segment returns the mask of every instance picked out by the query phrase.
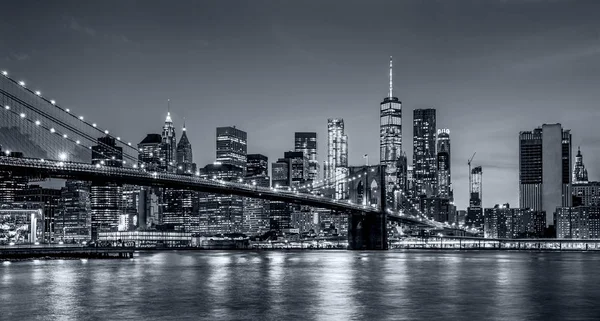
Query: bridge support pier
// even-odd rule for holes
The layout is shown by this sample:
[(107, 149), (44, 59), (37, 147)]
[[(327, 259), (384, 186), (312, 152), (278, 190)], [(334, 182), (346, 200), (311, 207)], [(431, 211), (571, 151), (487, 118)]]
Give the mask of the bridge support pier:
[(387, 215), (382, 213), (375, 214), (353, 213), (349, 215), (348, 230), (348, 241), (349, 249), (354, 250), (388, 250), (387, 219)]

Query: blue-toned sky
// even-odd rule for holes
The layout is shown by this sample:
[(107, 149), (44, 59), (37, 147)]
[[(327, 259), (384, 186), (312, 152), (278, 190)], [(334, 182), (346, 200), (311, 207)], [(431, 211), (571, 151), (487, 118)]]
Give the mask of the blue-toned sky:
[(474, 164), (484, 168), (484, 206), (507, 202), (518, 206), (518, 132), (556, 121), (572, 129), (574, 149), (580, 144), (592, 179), (597, 179), (600, 160), (600, 139), (599, 135), (600, 103), (600, 1), (449, 1), (130, 1), (9, 1), (3, 1), (3, 17), (0, 21), (0, 66), (64, 105), (111, 130), (115, 134), (137, 143), (149, 132), (159, 132), (166, 113), (166, 100), (170, 98), (176, 124), (179, 128), (185, 116), (196, 162), (201, 166), (215, 159), (215, 126), (235, 125), (248, 132), (249, 153), (264, 153), (273, 161), (292, 148), (294, 131), (318, 131), (320, 162), (325, 159), (327, 117), (343, 117), (349, 139), (350, 163), (360, 165), (366, 152), (372, 162), (379, 160), (379, 103), (388, 91), (388, 58), (394, 56), (394, 93), (403, 101), (404, 150), (412, 157), (412, 109), (424, 107), (437, 108), (438, 127), (451, 129), (454, 192), (459, 209), (467, 206), (467, 159), (477, 150)]

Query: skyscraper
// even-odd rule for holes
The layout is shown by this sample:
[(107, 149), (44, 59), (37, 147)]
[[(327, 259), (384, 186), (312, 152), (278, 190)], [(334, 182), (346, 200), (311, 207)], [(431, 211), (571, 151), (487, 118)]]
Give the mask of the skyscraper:
[(91, 219), (90, 214), (90, 187), (88, 182), (67, 180), (64, 187), (61, 190), (61, 199), (59, 203), (58, 214), (55, 224), (55, 231), (64, 241), (68, 240), (85, 241), (89, 240), (91, 231), (90, 226)]
[(469, 192), (470, 190), (469, 206), (467, 210), (467, 215), (465, 221), (468, 226), (477, 227), (483, 227), (484, 220), (483, 217), (482, 192), (482, 166), (477, 166), (471, 170), (469, 181)]
[(415, 109), (413, 113), (413, 163), (414, 171), (413, 175), (415, 186), (415, 198), (424, 195), (429, 197), (434, 195), (437, 189), (436, 185), (437, 181), (436, 166), (436, 109)]
[(438, 129), (437, 148), (437, 175), (438, 195), (443, 198), (452, 199), (451, 178), (451, 155), (449, 129)]
[(162, 156), (162, 138), (160, 134), (148, 134), (138, 145), (139, 154), (138, 155), (138, 166), (143, 167), (150, 171), (165, 170), (163, 163), (165, 159), (161, 160)]
[[(199, 213), (200, 219), (199, 224), (200, 233), (211, 235), (225, 233), (243, 233), (243, 198), (238, 196), (202, 192), (198, 193), (199, 197)], [(217, 163), (207, 165), (200, 170), (200, 177), (207, 179), (216, 179), (228, 181), (236, 181), (240, 179), (240, 174), (241, 168), (231, 164), (223, 164), (216, 162)]]
[(162, 135), (162, 156), (163, 166), (169, 171), (175, 171), (175, 167), (176, 145), (176, 135), (170, 113), (170, 99), (169, 102), (169, 108), (163, 128)]
[(576, 159), (573, 172), (573, 184), (578, 184), (587, 183), (588, 181), (588, 173), (586, 168), (583, 162), (583, 157), (581, 153), (579, 146), (578, 148), (578, 152), (576, 156)]
[(295, 132), (295, 151), (304, 153), (308, 159), (308, 180), (314, 181), (318, 179), (319, 175), (319, 167), (317, 149), (317, 134), (314, 132)]
[[(270, 226), (269, 213), (269, 201), (260, 199), (250, 198), (244, 198), (244, 220), (243, 218), (244, 233), (253, 234), (261, 234), (269, 230)], [(268, 175), (268, 160), (267, 156), (259, 154), (247, 154), (247, 163), (246, 182), (254, 186), (269, 187), (270, 183), (270, 179)]]
[(401, 162), (402, 152), (402, 105), (397, 97), (393, 97), (392, 72), (392, 57), (390, 57), (389, 74), (389, 94), (380, 104), (380, 164), (386, 166), (386, 170), (385, 179), (387, 195), (389, 201), (395, 190), (401, 188), (402, 172), (398, 170), (402, 166)]
[(245, 177), (247, 158), (247, 133), (233, 126), (234, 127), (218, 127), (216, 130), (216, 161), (222, 164), (232, 165), (240, 170), (240, 177)]
[(185, 122), (182, 129), (182, 135), (177, 145), (176, 152), (177, 169), (178, 173), (183, 174), (194, 174), (196, 170), (196, 165), (193, 161), (192, 146), (188, 139), (185, 124)]
[(303, 152), (295, 152), (291, 151), (284, 153), (284, 159), (289, 159), (290, 173), (290, 179), (292, 186), (296, 186), (308, 180), (309, 168), (309, 164), (308, 159)]
[[(164, 201), (165, 205), (163, 213), (163, 223), (167, 225), (167, 228), (171, 228), (178, 231), (192, 232), (192, 229), (198, 227), (198, 212), (195, 200), (197, 192), (183, 189), (165, 189), (164, 196)], [(193, 175), (196, 171), (196, 165), (193, 161), (192, 147), (187, 137), (185, 123), (182, 129), (182, 135), (177, 145), (176, 152), (176, 157), (177, 173), (184, 175)]]
[(324, 168), (324, 177), (330, 184), (334, 184), (335, 188), (335, 199), (344, 199), (347, 193), (346, 188), (346, 183), (341, 181), (348, 175), (348, 140), (347, 135), (344, 134), (344, 123), (343, 119), (335, 119), (328, 119), (328, 156)]
[(560, 124), (545, 124), (541, 127), (531, 131), (520, 132), (519, 168), (520, 186), (520, 208), (530, 208), (536, 211), (544, 211), (546, 215), (546, 227), (554, 225), (554, 214), (557, 208), (571, 206), (572, 197), (571, 192), (571, 137), (570, 130), (563, 130)]
[[(112, 182), (100, 183), (96, 182), (91, 185), (90, 203), (91, 202), (91, 230), (92, 239), (96, 240), (100, 231), (117, 231), (120, 214), (120, 198), (122, 190), (120, 184)], [(98, 145), (92, 147), (92, 164), (99, 164), (103, 166), (122, 167), (122, 155), (123, 157), (122, 147), (117, 147), (115, 139), (107, 135), (98, 139)]]

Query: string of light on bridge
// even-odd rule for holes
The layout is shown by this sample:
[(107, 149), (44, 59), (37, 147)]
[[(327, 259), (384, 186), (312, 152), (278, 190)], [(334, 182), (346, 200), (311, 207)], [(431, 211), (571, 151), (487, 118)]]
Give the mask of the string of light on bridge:
[[(84, 116), (77, 116), (68, 108), (64, 108), (60, 105), (53, 99), (49, 99), (43, 96), (41, 91), (37, 90), (34, 91), (27, 87), (25, 81), (17, 81), (9, 76), (9, 73), (5, 70), (1, 71), (2, 75), (14, 83), (16, 83), (20, 86), (26, 91), (33, 94), (52, 106), (61, 111), (78, 120), (84, 124), (91, 127), (107, 136), (112, 138), (119, 142), (123, 145), (132, 149), (139, 154), (141, 151), (130, 142), (124, 143), (126, 142), (122, 141), (120, 136), (115, 136), (111, 135), (109, 129), (104, 129), (98, 128), (97, 122), (90, 122), (86, 120)], [(137, 157), (130, 157), (127, 153), (123, 153), (124, 157), (128, 156), (136, 168), (135, 162), (138, 161)], [(172, 169), (176, 166), (171, 162), (166, 165), (168, 169)], [(161, 162), (164, 159), (160, 159)], [(143, 163), (141, 166), (144, 167)]]

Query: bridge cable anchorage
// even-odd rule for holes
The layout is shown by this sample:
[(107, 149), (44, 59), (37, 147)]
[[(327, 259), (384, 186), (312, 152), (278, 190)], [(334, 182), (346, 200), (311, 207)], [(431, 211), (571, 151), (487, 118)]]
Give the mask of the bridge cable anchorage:
[[(30, 118), (29, 119), (25, 113), (20, 113), (10, 108), (3, 108), (7, 111), (14, 114), (19, 116), (23, 120), (31, 123), (49, 132), (62, 138), (67, 141), (71, 142), (79, 146), (88, 150), (92, 148), (92, 146), (86, 146), (80, 143), (81, 141), (68, 136), (67, 134), (56, 130), (54, 127), (50, 127), (42, 123), (38, 120), (35, 121)], [(117, 160), (113, 159), (107, 155), (97, 150), (97, 153), (107, 158), (104, 160), (119, 161), (126, 165), (126, 160)], [(74, 163), (73, 161), (68, 163)], [(135, 169), (135, 162), (134, 167)]]
[[(131, 144), (131, 142), (126, 143), (118, 136), (110, 135), (109, 130), (103, 130), (97, 127), (96, 123), (92, 123), (85, 120), (83, 116), (77, 116), (68, 108), (64, 108), (57, 104), (55, 100), (50, 100), (41, 95), (41, 91), (33, 91), (25, 86), (25, 82), (19, 82), (8, 76), (8, 72), (3, 72), (2, 75), (20, 87), (27, 92), (35, 96), (36, 98), (41, 99), (56, 109), (86, 125), (90, 128), (101, 133), (105, 136), (111, 137), (117, 142), (139, 153), (139, 149)], [(96, 141), (97, 137), (92, 140), (99, 145), (101, 145), (106, 148), (113, 149), (111, 146)], [(170, 164), (166, 164), (167, 170), (176, 170), (177, 166)], [(28, 109), (36, 109), (41, 115), (41, 111), (25, 102)], [(46, 115), (50, 118), (54, 118), (53, 121), (58, 122), (53, 116)], [(76, 131), (72, 127), (68, 130)], [(134, 157), (136, 162), (138, 162), (137, 157)], [(130, 154), (124, 153), (122, 155), (128, 155)], [(12, 95), (5, 92), (5, 94)], [(67, 126), (60, 124), (65, 127)]]

